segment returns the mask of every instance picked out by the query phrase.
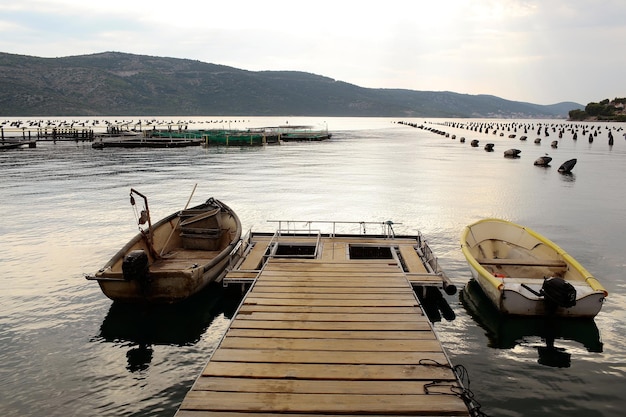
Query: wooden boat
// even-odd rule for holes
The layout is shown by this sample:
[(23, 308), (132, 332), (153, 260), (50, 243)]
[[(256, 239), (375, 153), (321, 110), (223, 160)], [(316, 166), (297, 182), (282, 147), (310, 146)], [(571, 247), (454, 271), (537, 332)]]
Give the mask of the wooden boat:
[(556, 244), (534, 231), (511, 222), (499, 219), (484, 219), (470, 225), (463, 230), (461, 238), (461, 249), (469, 264), (473, 276), (492, 303), (504, 314), (530, 316), (553, 315), (567, 317), (593, 317), (599, 312), (608, 293), (599, 282), (579, 263)]
[[(185, 299), (198, 292), (211, 282), (221, 279), (227, 267), (238, 259), (237, 247), (241, 240), (241, 222), (232, 209), (216, 199), (210, 198), (203, 204), (174, 213), (152, 225), (146, 197), (132, 188), (129, 196), (137, 215), (140, 232), (117, 253), (113, 257), (106, 265), (95, 274), (85, 278), (97, 281), (105, 295), (115, 301), (139, 303), (174, 303)], [(137, 198), (143, 199), (143, 204), (136, 202)]]

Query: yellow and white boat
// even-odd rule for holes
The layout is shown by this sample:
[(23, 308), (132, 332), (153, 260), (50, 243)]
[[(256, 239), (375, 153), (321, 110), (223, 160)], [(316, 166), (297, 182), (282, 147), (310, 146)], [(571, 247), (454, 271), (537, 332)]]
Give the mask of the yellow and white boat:
[(528, 316), (553, 315), (564, 317), (594, 317), (599, 312), (608, 293), (599, 282), (580, 264), (556, 244), (533, 230), (505, 220), (489, 218), (478, 221), (464, 228), (461, 237), (461, 249), (469, 264), (473, 276), (489, 299), (503, 314)]

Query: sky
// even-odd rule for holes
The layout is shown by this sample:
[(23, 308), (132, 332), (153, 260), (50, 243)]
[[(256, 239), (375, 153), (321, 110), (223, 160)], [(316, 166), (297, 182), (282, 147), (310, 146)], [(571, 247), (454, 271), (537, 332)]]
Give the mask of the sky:
[(626, 96), (626, 0), (433, 0), (389, 0), (374, 2), (350, 0), (317, 1), (249, 0), (208, 1), (190, 0), (0, 0), (0, 52), (52, 58), (112, 51), (155, 56), (190, 59), (252, 71), (273, 70), (303, 71), (368, 88), (395, 88), (426, 91), (452, 91), (457, 93), (494, 95), (508, 100), (547, 104), (570, 101), (582, 104)]

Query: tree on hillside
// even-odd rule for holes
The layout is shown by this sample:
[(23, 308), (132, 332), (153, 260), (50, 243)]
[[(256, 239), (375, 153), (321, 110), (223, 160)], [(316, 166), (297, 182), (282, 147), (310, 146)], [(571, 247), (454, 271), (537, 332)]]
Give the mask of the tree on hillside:
[(585, 108), (585, 112), (590, 116), (609, 116), (613, 114), (615, 110), (615, 106), (609, 105), (609, 100), (604, 100), (599, 103), (590, 102)]
[(588, 116), (588, 115), (584, 110), (576, 109), (574, 110), (569, 111), (569, 119), (571, 120), (580, 121), (585, 120)]

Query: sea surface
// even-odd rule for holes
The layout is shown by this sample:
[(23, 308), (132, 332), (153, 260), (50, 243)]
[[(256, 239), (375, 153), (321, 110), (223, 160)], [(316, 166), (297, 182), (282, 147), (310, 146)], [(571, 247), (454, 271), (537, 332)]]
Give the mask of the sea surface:
[[(172, 416), (223, 335), (241, 297), (241, 289), (213, 287), (190, 302), (171, 307), (149, 308), (118, 305), (103, 296), (97, 284), (83, 277), (96, 271), (138, 231), (128, 198), (131, 186), (148, 196), (153, 220), (183, 208), (197, 183), (192, 205), (213, 196), (236, 210), (246, 230), (273, 231), (276, 225), (268, 220), (394, 221), (396, 233), (422, 232), (446, 272), (461, 291), (446, 298), (454, 313), (435, 322), (435, 327), (452, 362), (465, 367), (474, 396), (488, 416), (619, 416), (626, 410), (624, 387), (626, 372), (626, 302), (624, 237), (626, 233), (626, 142), (622, 125), (603, 123), (571, 123), (561, 120), (465, 120), (455, 119), (187, 117), (189, 130), (205, 126), (239, 128), (302, 124), (328, 127), (332, 140), (245, 148), (119, 149), (94, 150), (89, 142), (39, 142), (36, 148), (0, 151), (0, 416)], [(532, 228), (563, 247), (603, 283), (610, 293), (601, 312), (594, 320), (570, 321), (549, 327), (542, 321), (496, 319), (471, 283), (469, 269), (460, 251), (459, 236), (464, 226), (484, 217), (501, 217)], [(561, 163), (575, 157), (578, 162), (570, 176), (556, 172)], [(550, 167), (534, 166), (535, 159), (548, 153), (554, 159)], [(520, 159), (504, 159), (503, 152), (511, 147), (521, 150)], [(470, 130), (469, 126), (491, 126), (490, 131)], [(432, 128), (456, 135), (455, 139), (436, 133)], [(493, 153), (483, 150), (487, 142), (495, 144)], [(614, 145), (608, 145), (608, 131), (614, 135)], [(472, 138), (481, 141), (478, 147), (469, 146)]]

